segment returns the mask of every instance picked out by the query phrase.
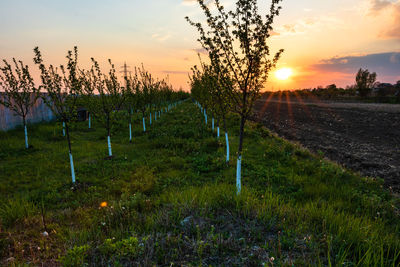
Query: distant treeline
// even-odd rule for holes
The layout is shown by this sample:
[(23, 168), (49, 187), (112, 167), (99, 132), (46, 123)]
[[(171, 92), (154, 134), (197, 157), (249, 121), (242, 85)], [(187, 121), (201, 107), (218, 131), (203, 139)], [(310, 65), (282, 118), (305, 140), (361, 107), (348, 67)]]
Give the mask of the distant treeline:
[(369, 102), (394, 103), (400, 103), (400, 80), (394, 84), (388, 83), (383, 83), (375, 82), (376, 78), (376, 74), (374, 73), (370, 74), (367, 70), (360, 69), (356, 77), (356, 84), (343, 88), (337, 87), (334, 83), (325, 87), (320, 86), (316, 88), (299, 89), (287, 91), (273, 91), (275, 92), (268, 91), (262, 94), (264, 98), (271, 97), (279, 97), (283, 95), (298, 98), (311, 98), (315, 97), (330, 100), (355, 100)]

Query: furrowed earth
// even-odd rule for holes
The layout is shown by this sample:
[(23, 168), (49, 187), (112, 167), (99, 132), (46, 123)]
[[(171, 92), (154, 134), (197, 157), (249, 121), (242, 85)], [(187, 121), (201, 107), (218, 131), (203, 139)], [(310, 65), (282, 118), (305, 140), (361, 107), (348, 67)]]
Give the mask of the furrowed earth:
[(329, 159), (337, 162), (352, 170), (359, 172), (363, 175), (384, 179), (386, 188), (400, 194), (400, 105), (388, 104), (330, 102), (311, 99), (303, 100), (299, 98), (288, 98), (282, 95), (281, 99), (261, 99), (256, 103), (255, 108), (257, 115), (255, 119), (270, 129), (286, 139), (297, 142), (306, 147), (315, 153), (321, 153)]

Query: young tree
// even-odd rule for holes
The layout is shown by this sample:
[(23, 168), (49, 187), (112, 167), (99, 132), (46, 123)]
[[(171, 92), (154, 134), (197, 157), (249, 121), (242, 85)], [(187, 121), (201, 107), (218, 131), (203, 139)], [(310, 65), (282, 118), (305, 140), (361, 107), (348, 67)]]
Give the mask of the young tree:
[(95, 91), (94, 93), (95, 88), (93, 82), (93, 78), (94, 76), (92, 70), (89, 71), (85, 70), (80, 70), (80, 78), (82, 87), (81, 89), (81, 93), (82, 103), (86, 108), (88, 111), (88, 128), (91, 129), (92, 124), (92, 120), (95, 115), (96, 106), (98, 101), (97, 102), (98, 99), (94, 97), (95, 95)]
[(147, 108), (148, 107), (147, 103), (149, 96), (149, 89), (146, 85), (145, 87), (147, 77), (149, 74), (144, 68), (142, 64), (142, 70), (134, 68), (136, 73), (136, 69), (138, 73), (139, 73), (139, 86), (136, 87), (137, 105), (138, 109), (141, 111), (142, 115), (143, 132), (146, 132), (146, 118), (145, 120)]
[(158, 90), (160, 82), (159, 81), (154, 79), (150, 73), (148, 76), (148, 77), (146, 85), (148, 87), (149, 95), (148, 101), (150, 117), (150, 125), (152, 124), (152, 120), (153, 106), (154, 108), (157, 101), (158, 94)]
[(34, 62), (39, 66), (42, 84), (39, 89), (44, 89), (47, 94), (42, 94), (42, 99), (58, 118), (62, 121), (65, 126), (69, 152), (71, 170), (72, 182), (76, 182), (69, 129), (70, 123), (76, 119), (77, 114), (76, 110), (77, 106), (77, 101), (81, 91), (81, 82), (78, 74), (79, 72), (77, 63), (78, 53), (77, 47), (74, 47), (74, 51), (69, 51), (66, 57), (68, 61), (66, 69), (62, 64), (60, 67), (61, 75), (58, 69), (52, 65), (46, 67), (43, 63), (42, 57), (38, 47), (34, 48), (35, 55)]
[(143, 65), (142, 64), (142, 68), (138, 70), (139, 74), (138, 78), (139, 76), (140, 85), (137, 90), (138, 100), (138, 106), (142, 113), (143, 121), (143, 130), (146, 131), (145, 122), (145, 118), (147, 109), (149, 110), (150, 120), (150, 125), (152, 122), (152, 108), (154, 101), (153, 97), (154, 97), (156, 89), (158, 86), (158, 84), (152, 76), (147, 70), (145, 70)]
[[(108, 153), (109, 157), (112, 157), (111, 137), (111, 130), (118, 116), (118, 112), (121, 108), (126, 98), (126, 91), (120, 84), (117, 77), (115, 67), (109, 59), (110, 69), (108, 75), (103, 74), (97, 61), (93, 57), (92, 59), (93, 66), (90, 72), (91, 76), (90, 81), (86, 80), (85, 84), (91, 83), (92, 89), (86, 91), (91, 94), (92, 109), (91, 110), (99, 121), (106, 129), (108, 148)], [(98, 96), (94, 94), (98, 92)]]
[(157, 80), (156, 84), (154, 84), (152, 91), (152, 101), (154, 108), (154, 121), (158, 120), (157, 119), (157, 116), (160, 99), (161, 95), (160, 94), (160, 90), (161, 82), (163, 81), (159, 81)]
[(126, 83), (126, 103), (125, 105), (127, 110), (129, 122), (129, 142), (132, 142), (132, 118), (134, 110), (135, 107), (136, 109), (137, 103), (137, 96), (136, 92), (138, 91), (138, 87), (140, 86), (137, 73), (135, 70), (135, 74), (133, 76), (125, 77)]
[(27, 65), (24, 65), (22, 61), (17, 62), (15, 58), (13, 58), (14, 68), (5, 60), (3, 60), (4, 66), (0, 68), (0, 86), (5, 90), (2, 98), (0, 94), (0, 104), (13, 111), (14, 113), (22, 118), (25, 136), (25, 146), (27, 150), (29, 147), (26, 117), (37, 100), (37, 89), (31, 76)]
[(161, 116), (161, 112), (164, 104), (166, 100), (166, 93), (168, 89), (169, 91), (169, 87), (165, 79), (162, 79), (159, 83), (157, 95), (156, 102), (156, 113), (158, 114), (158, 118), (162, 117)]
[(260, 96), (260, 90), (264, 85), (272, 68), (274, 68), (283, 50), (279, 50), (270, 60), (270, 49), (267, 43), (268, 38), (271, 36), (272, 26), (275, 17), (279, 15), (281, 8), (279, 4), (282, 0), (272, 0), (269, 12), (264, 18), (259, 14), (257, 0), (238, 0), (234, 11), (227, 12), (221, 4), (219, 0), (214, 0), (216, 9), (211, 10), (206, 0), (197, 0), (207, 18), (205, 27), (200, 23), (195, 23), (187, 17), (186, 18), (191, 25), (197, 28), (200, 35), (199, 41), (208, 52), (211, 60), (223, 70), (232, 82), (232, 87), (229, 91), (229, 98), (233, 101), (232, 109), (241, 116), (239, 139), (239, 144), (237, 156), (237, 170), (236, 175), (237, 193), (239, 194), (241, 190), (241, 169), (244, 129), (245, 123), (252, 111), (254, 101)]
[(373, 87), (376, 83), (377, 74), (374, 72), (375, 73), (370, 73), (367, 69), (363, 70), (365, 69), (360, 68), (356, 76), (356, 86), (360, 96), (362, 97), (366, 97), (371, 91)]

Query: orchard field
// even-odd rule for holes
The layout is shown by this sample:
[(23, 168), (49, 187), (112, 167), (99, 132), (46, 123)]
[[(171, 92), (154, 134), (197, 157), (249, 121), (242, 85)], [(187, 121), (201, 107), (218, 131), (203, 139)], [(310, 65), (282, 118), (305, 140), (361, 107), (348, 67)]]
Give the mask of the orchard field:
[[(210, 117), (207, 125), (198, 107), (189, 100), (163, 114), (143, 131), (141, 114), (133, 114), (132, 143), (129, 142), (127, 124), (122, 114), (112, 130), (113, 157), (108, 157), (105, 130), (93, 120), (91, 130), (86, 122), (72, 123), (70, 131), (75, 163), (76, 183), (71, 183), (67, 141), (62, 134), (62, 124), (55, 122), (30, 126), (30, 149), (24, 149), (21, 141), (24, 137), (21, 129), (0, 133), (0, 263), (5, 266), (204, 266), (398, 266), (400, 260), (399, 201), (382, 188), (383, 181), (359, 176), (300, 147), (277, 137), (260, 124), (248, 123), (245, 128), (245, 143), (242, 171), (242, 192), (237, 196), (235, 184), (235, 162), (225, 163), (225, 140), (212, 131)], [(238, 145), (239, 117), (229, 113), (227, 120), (232, 159)]]
[[(181, 3), (186, 9), (195, 3), (202, 16), (188, 9), (178, 14), (159, 4), (150, 4), (150, 12), (140, 7), (143, 1), (136, 1), (132, 9), (147, 17), (132, 24), (130, 18), (142, 18), (129, 12), (129, 20), (112, 25), (111, 6), (98, 3), (84, 8), (82, 3), (72, 5), (80, 10), (72, 17), (58, 15), (56, 19), (75, 26), (95, 43), (85, 45), (82, 65), (77, 46), (68, 51), (62, 65), (53, 65), (49, 60), (54, 59), (53, 47), (43, 54), (37, 45), (33, 50), (34, 70), (20, 59), (4, 60), (0, 67), (0, 105), (20, 118), (23, 127), (0, 133), (0, 265), (9, 266), (400, 266), (400, 201), (379, 178), (365, 177), (326, 159), (322, 153), (315, 153), (279, 137), (263, 125), (276, 130), (265, 122), (253, 122), (255, 110), (259, 110), (261, 92), (271, 87), (271, 76), (275, 73), (276, 82), (290, 82), (306, 64), (301, 63), (301, 68), (286, 67), (284, 42), (298, 45), (296, 41), (275, 42), (282, 29), (273, 27), (275, 20), (282, 12), (282, 0), (272, 0), (260, 5), (258, 0), (236, 0), (234, 5), (223, 6), (222, 1), (196, 0)], [(363, 98), (374, 90), (377, 74), (360, 68), (353, 87)], [(152, 42), (159, 41), (152, 51), (150, 40), (135, 34), (131, 44), (126, 38), (136, 32), (151, 33), (147, 28), (126, 25), (145, 25), (149, 13), (157, 17), (151, 22), (163, 22), (163, 27), (151, 36)], [(28, 119), (40, 98), (56, 121), (31, 125)], [(191, 32), (180, 30), (166, 22), (181, 15), (196, 33), (197, 45), (185, 48)], [(120, 63), (122, 59), (135, 57), (136, 66), (129, 70), (125, 60), (123, 71), (109, 59), (106, 69), (101, 63), (108, 52)], [(151, 72), (138, 62), (146, 51), (151, 52), (153, 58), (147, 60), (160, 66)], [(198, 51), (198, 63), (183, 66), (173, 65), (184, 54), (182, 61), (190, 61), (189, 52)], [(177, 91), (169, 75), (188, 75), (185, 85)], [(70, 31), (64, 27), (53, 28), (65, 36), (64, 43), (81, 41), (65, 34)], [(94, 10), (97, 19), (107, 16), (107, 26), (86, 15), (87, 10)], [(116, 25), (121, 25), (130, 31), (121, 39), (112, 37), (120, 33)], [(123, 41), (132, 48), (125, 49), (103, 45)], [(112, 33), (98, 33), (105, 39), (97, 41), (92, 33), (112, 28)], [(168, 39), (176, 41), (180, 48), (166, 51)], [(294, 132), (296, 126), (283, 121), (276, 123)], [(31, 26), (37, 36), (47, 22)], [(314, 58), (328, 58), (314, 55), (314, 49), (308, 44), (302, 55), (311, 52)], [(32, 9), (36, 20), (50, 17)], [(141, 50), (132, 43), (145, 41)], [(398, 58), (394, 53), (389, 59), (394, 65)], [(107, 7), (106, 13), (98, 13), (100, 6)], [(284, 115), (293, 116), (289, 105)], [(96, 27), (82, 30), (86, 23)], [(85, 20), (79, 21), (76, 17), (85, 14)], [(20, 5), (12, 15), (21, 13)], [(158, 16), (155, 6), (163, 11)]]

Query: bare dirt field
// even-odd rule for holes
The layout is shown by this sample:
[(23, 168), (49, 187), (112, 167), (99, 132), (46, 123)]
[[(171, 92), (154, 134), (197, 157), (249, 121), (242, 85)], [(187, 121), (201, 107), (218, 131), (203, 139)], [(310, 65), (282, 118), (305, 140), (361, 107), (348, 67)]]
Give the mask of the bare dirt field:
[(396, 193), (400, 193), (400, 105), (332, 102), (310, 101), (304, 102), (299, 99), (293, 100), (286, 98), (279, 100), (272, 100), (262, 99), (255, 103), (256, 119), (281, 136), (289, 140), (298, 142), (314, 152), (322, 151), (326, 157), (366, 176), (379, 177), (385, 179), (385, 185)]

